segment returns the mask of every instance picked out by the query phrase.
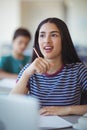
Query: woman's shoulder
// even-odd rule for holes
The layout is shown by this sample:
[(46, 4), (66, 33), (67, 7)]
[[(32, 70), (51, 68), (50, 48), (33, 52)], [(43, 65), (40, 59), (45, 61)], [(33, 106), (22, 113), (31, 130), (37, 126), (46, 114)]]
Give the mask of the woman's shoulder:
[(80, 69), (83, 68), (87, 68), (87, 66), (82, 62), (78, 62), (73, 66), (80, 68)]
[(23, 69), (19, 72), (22, 73), (28, 68), (30, 64), (28, 63), (22, 68)]
[(28, 68), (30, 64), (26, 64), (22, 69), (18, 75), (17, 82), (22, 75), (24, 71)]
[(74, 63), (66, 65), (66, 68), (72, 70), (76, 71), (80, 71), (84, 69), (86, 69), (87, 71), (87, 67), (84, 63), (80, 62), (75, 62), (77, 63)]
[(73, 68), (74, 67), (84, 67), (86, 65), (82, 62), (75, 62), (77, 63), (68, 64), (65, 66)]

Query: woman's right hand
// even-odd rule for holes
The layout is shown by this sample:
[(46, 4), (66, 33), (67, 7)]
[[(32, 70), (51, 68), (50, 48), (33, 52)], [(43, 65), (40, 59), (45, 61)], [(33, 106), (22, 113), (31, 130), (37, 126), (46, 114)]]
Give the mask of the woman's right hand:
[(11, 91), (11, 94), (27, 94), (29, 90), (28, 87), (26, 87), (28, 84), (29, 79), (34, 73), (38, 73), (43, 74), (48, 72), (51, 67), (53, 67), (53, 64), (51, 63), (49, 63), (44, 59), (40, 57), (38, 58), (36, 58), (30, 65), (23, 73), (23, 74), (17, 83), (15, 88)]
[(27, 75), (31, 76), (32, 75), (35, 73), (41, 73), (42, 74), (47, 73), (47, 72), (50, 68), (51, 66), (52, 68), (53, 64), (48, 63), (46, 60), (40, 57), (38, 58), (36, 58), (31, 64), (25, 71), (26, 71)]

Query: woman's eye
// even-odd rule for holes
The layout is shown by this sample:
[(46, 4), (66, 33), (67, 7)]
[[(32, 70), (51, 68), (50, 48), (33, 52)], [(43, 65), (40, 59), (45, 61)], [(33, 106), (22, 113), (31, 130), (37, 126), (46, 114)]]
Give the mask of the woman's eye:
[(41, 38), (45, 37), (45, 35), (41, 34), (40, 36)]
[(59, 35), (55, 34), (50, 35), (53, 37), (57, 37)]

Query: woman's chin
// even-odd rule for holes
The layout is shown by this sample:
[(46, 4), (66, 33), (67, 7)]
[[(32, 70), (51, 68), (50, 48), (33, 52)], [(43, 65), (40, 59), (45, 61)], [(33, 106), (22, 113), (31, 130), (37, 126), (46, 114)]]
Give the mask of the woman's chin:
[(47, 59), (51, 59), (49, 60), (54, 59), (59, 56), (53, 53), (43, 53), (44, 58)]
[(45, 59), (51, 59), (49, 60), (53, 59), (53, 56), (51, 56), (47, 55), (49, 56), (44, 56)]

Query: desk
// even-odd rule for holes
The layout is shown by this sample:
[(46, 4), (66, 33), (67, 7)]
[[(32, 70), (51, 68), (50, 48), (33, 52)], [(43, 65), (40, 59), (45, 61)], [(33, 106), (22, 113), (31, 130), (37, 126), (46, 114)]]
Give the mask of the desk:
[(1, 80), (0, 81), (0, 94), (8, 94), (15, 85), (16, 83), (16, 79), (3, 79)]
[[(77, 123), (78, 118), (80, 118), (80, 116), (63, 116), (62, 118), (70, 122), (71, 123)], [(74, 130), (76, 129), (70, 128), (64, 128), (66, 129), (62, 128), (64, 129), (50, 129), (53, 130)], [(48, 129), (41, 129), (44, 130), (50, 130)]]

